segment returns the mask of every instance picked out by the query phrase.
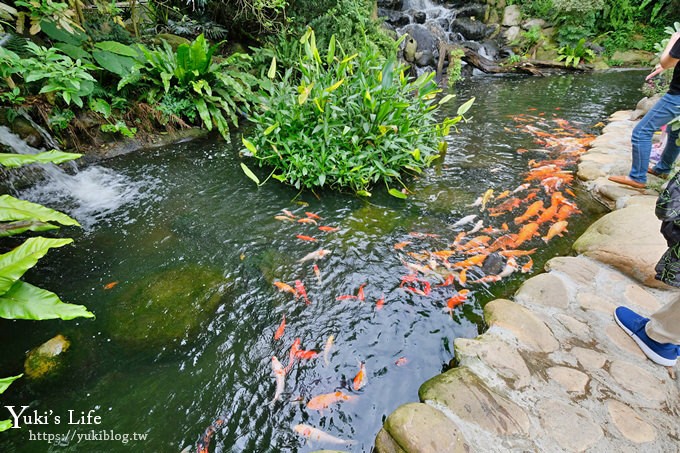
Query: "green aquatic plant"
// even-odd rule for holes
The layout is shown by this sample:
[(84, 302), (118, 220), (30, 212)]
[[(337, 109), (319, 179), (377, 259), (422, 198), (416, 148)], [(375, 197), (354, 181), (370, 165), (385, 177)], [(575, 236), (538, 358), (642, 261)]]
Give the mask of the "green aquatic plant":
[[(314, 32), (309, 28), (301, 38), (302, 50), (297, 68), (301, 75), (299, 79), (292, 77), (293, 69), (288, 68), (282, 76), (278, 76), (276, 59), (272, 60), (268, 73), (269, 83), (262, 83), (258, 110), (252, 115), (253, 130), (243, 140), (246, 153), (254, 158), (258, 165), (273, 168), (272, 177), (300, 189), (306, 188), (329, 187), (335, 189), (349, 189), (360, 195), (369, 196), (371, 185), (383, 181), (392, 195), (403, 198), (404, 194), (393, 185), (403, 185), (401, 177), (406, 173), (419, 174), (437, 158), (445, 145), (442, 139), (463, 117), (472, 101), (462, 106), (455, 118), (447, 118), (440, 124), (434, 116), (438, 107), (453, 98), (451, 94), (437, 101), (436, 96), (440, 91), (434, 81), (435, 73), (425, 73), (413, 81), (406, 74), (406, 68), (393, 58), (384, 60), (368, 52), (346, 56), (338, 42), (332, 36), (325, 56), (321, 56), (316, 46)], [(243, 165), (247, 175), (259, 183), (258, 178)]]
[(564, 60), (566, 66), (578, 67), (581, 62), (587, 62), (592, 61), (595, 57), (595, 53), (590, 49), (585, 46), (585, 38), (581, 38), (575, 46), (571, 46), (569, 45), (561, 47), (558, 51), (559, 55), (556, 60), (560, 61)]

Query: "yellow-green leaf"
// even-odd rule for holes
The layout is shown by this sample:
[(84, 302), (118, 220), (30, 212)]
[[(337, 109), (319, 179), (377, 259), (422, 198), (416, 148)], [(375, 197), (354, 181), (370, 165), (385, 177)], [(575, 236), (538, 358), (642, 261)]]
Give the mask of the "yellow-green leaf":
[(253, 143), (248, 140), (244, 137), (242, 137), (242, 142), (246, 148), (253, 156), (257, 155), (257, 150)]
[(371, 193), (365, 190), (360, 190), (355, 193), (360, 196), (371, 197), (372, 195)]
[(398, 190), (394, 188), (392, 188), (388, 190), (388, 193), (394, 197), (402, 199), (406, 199), (407, 198), (406, 194), (405, 194)]
[(273, 57), (267, 75), (269, 79), (273, 79), (275, 77), (276, 73), (276, 65), (277, 67), (276, 61), (276, 57)]
[(457, 113), (459, 115), (464, 115), (470, 108), (473, 104), (475, 100), (475, 97), (473, 97), (467, 101), (458, 108)]
[(455, 98), (455, 95), (453, 94), (448, 94), (441, 99), (438, 104), (441, 105), (445, 103), (454, 98)]
[(325, 89), (325, 91), (330, 93), (331, 92), (335, 91), (336, 89), (340, 87), (340, 86), (344, 81), (344, 79), (342, 79), (340, 80), (331, 86)]
[(246, 176), (256, 183), (258, 186), (260, 183), (259, 179), (244, 163), (240, 163), (241, 167)]
[(417, 147), (416, 149), (411, 152), (411, 153), (416, 161), (420, 161), (421, 157), (421, 153), (419, 149)]
[[(277, 122), (265, 129), (263, 133), (265, 136), (270, 134), (272, 132), (277, 128), (279, 127), (279, 123)], [(254, 152), (253, 154), (255, 154)], [(247, 148), (247, 145), (246, 146)]]

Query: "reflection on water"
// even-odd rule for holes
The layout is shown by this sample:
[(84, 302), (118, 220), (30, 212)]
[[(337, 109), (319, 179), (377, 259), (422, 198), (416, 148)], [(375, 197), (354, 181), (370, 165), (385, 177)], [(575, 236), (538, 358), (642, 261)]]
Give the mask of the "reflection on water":
[[(63, 375), (46, 382), (18, 381), (3, 397), (3, 404), (27, 405), (65, 417), (68, 413), (95, 410), (102, 423), (94, 426), (43, 425), (13, 430), (0, 436), (1, 452), (128, 451), (131, 446), (146, 451), (177, 451), (198, 441), (215, 419), (224, 419), (211, 438), (211, 451), (310, 451), (334, 446), (327, 443), (307, 441), (293, 430), (297, 424), (309, 425), (339, 438), (356, 440), (350, 451), (369, 451), (384, 418), (402, 403), (416, 401), (419, 384), (449, 367), (454, 337), (475, 337), (483, 328), (481, 305), (495, 296), (509, 296), (526, 275), (515, 274), (471, 298), (451, 314), (443, 309), (450, 294), (440, 287), (426, 297), (404, 287), (401, 278), (408, 273), (393, 245), (411, 239), (410, 232), (439, 234), (446, 243), (457, 235), (450, 225), (479, 208), (468, 206), (487, 190), (517, 187), (528, 169), (532, 153), (518, 154), (517, 148), (537, 148), (534, 137), (515, 127), (514, 117), (527, 113), (565, 119), (589, 133), (595, 123), (638, 98), (639, 71), (581, 76), (481, 78), (466, 82), (458, 92), (460, 102), (477, 95), (471, 122), (461, 126), (459, 135), (451, 135), (446, 159), (409, 186), (416, 193), (405, 203), (377, 191), (369, 201), (342, 194), (323, 193), (320, 200), (271, 182), (257, 189), (240, 171), (237, 154), (222, 143), (196, 142), (143, 152), (110, 160), (92, 177), (100, 182), (114, 173), (125, 177), (105, 184), (132, 198), (119, 208), (102, 209), (87, 231), (66, 228), (62, 233), (75, 239), (75, 246), (51, 252), (25, 279), (58, 293), (65, 301), (85, 305), (98, 315), (94, 321), (0, 322), (3, 376), (20, 373), (25, 352), (61, 332), (72, 341)], [(29, 439), (29, 431), (65, 434), (71, 429), (147, 434), (147, 441), (63, 442), (59, 446)], [(554, 254), (568, 254), (571, 241), (585, 228), (586, 218), (602, 211), (575, 187), (578, 204), (585, 215), (569, 227), (572, 236), (554, 239), (546, 246), (536, 237), (535, 270)], [(277, 387), (271, 366), (273, 355), (288, 366), (291, 346), (299, 339), (300, 349), (322, 352), (331, 334), (334, 338), (326, 364), (323, 358), (297, 360), (286, 375), (283, 395), (271, 405)], [(319, 411), (305, 407), (314, 396), (337, 391), (356, 397)], [(278, 281), (294, 286), (297, 279), (304, 285), (311, 304), (273, 286)], [(310, 212), (322, 217), (315, 225), (274, 219), (284, 208), (300, 219)], [(41, 201), (81, 219), (77, 207), (53, 194)], [(355, 391), (352, 384), (361, 362), (365, 363), (367, 384)], [(319, 260), (300, 261), (305, 255), (323, 248), (333, 252)], [(273, 337), (285, 313), (287, 327), (279, 340)], [(319, 225), (334, 227), (338, 231), (319, 231)], [(317, 242), (300, 240), (297, 235), (315, 237)], [(95, 194), (93, 205), (107, 197)]]

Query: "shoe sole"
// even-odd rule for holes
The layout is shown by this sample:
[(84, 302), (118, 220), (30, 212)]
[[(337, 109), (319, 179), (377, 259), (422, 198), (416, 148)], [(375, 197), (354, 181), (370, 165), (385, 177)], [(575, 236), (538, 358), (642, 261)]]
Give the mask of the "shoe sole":
[(614, 312), (614, 317), (616, 322), (636, 343), (647, 357), (652, 361), (660, 365), (673, 367), (677, 363), (677, 359), (673, 360), (667, 359), (661, 356), (656, 353), (650, 348), (636, 335), (626, 327), (623, 325)]

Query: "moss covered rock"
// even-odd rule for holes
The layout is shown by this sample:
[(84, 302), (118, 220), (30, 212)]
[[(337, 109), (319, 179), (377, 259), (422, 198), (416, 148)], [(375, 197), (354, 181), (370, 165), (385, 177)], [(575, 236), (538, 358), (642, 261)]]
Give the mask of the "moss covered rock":
[(123, 293), (120, 303), (115, 306), (109, 318), (109, 330), (113, 339), (129, 347), (150, 348), (166, 347), (177, 343), (182, 339), (192, 337), (208, 322), (232, 284), (220, 273), (214, 270), (196, 265), (189, 265), (162, 271), (138, 282)]
[(63, 335), (59, 334), (38, 347), (29, 352), (24, 364), (25, 373), (28, 378), (38, 380), (54, 375), (61, 369), (63, 362), (63, 358), (62, 354), (70, 348), (70, 343)]

